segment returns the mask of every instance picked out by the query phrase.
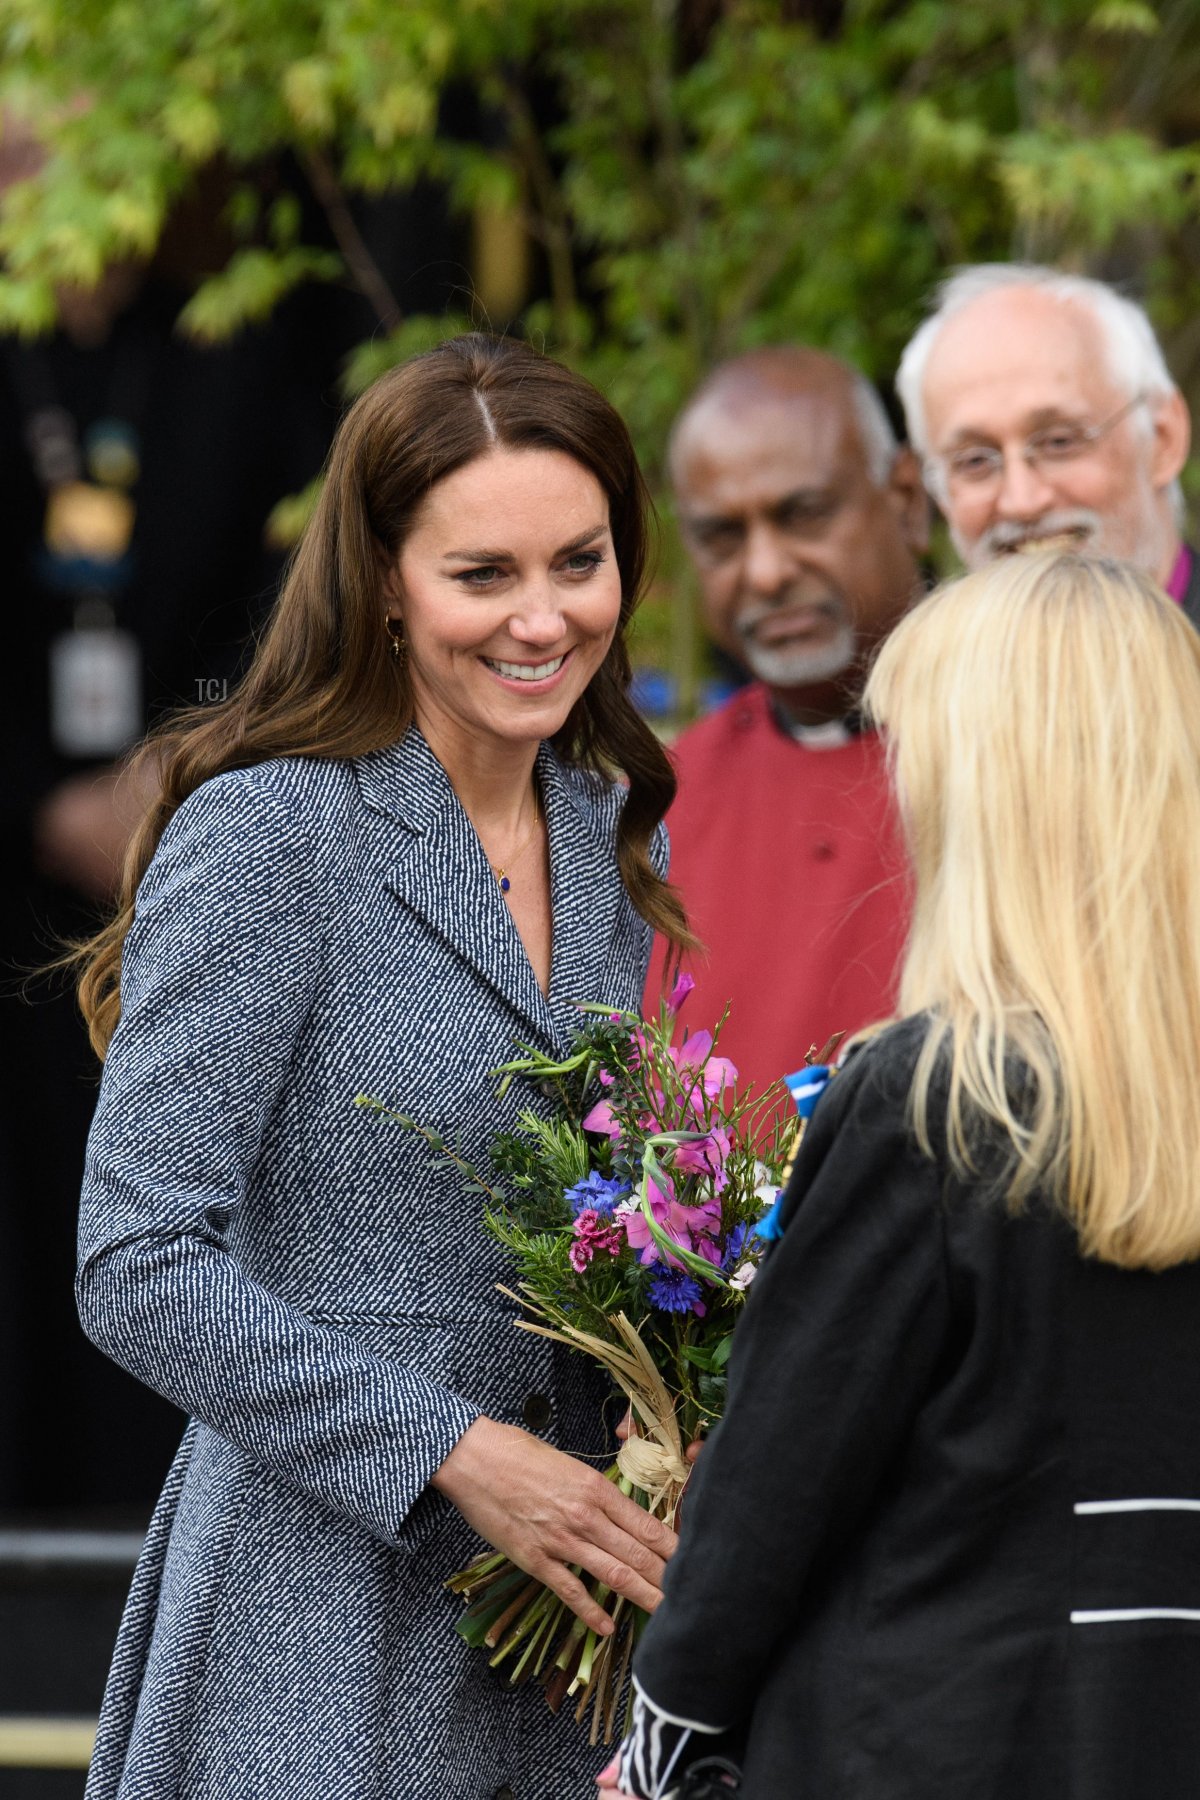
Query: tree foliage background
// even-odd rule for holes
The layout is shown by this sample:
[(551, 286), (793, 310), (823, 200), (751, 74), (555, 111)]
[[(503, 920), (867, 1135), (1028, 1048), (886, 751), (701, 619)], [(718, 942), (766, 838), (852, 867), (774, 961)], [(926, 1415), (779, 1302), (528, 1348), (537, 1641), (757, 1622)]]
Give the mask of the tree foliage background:
[[(214, 158), (238, 174), (227, 220), (238, 244), (224, 268), (200, 285), (181, 315), (181, 329), (215, 339), (262, 317), (297, 283), (350, 279), (372, 300), (380, 326), (346, 368), (347, 392), (447, 330), (446, 318), (404, 317), (355, 229), (354, 197), (437, 181), (455, 207), (534, 246), (533, 299), (492, 323), (522, 330), (597, 380), (629, 420), (652, 480), (660, 485), (666, 430), (689, 389), (714, 359), (759, 343), (796, 338), (840, 351), (885, 385), (936, 281), (959, 262), (1032, 256), (1117, 279), (1148, 304), (1185, 392), (1200, 400), (1200, 13), (1195, 0), (493, 0), (105, 0), (0, 0), (0, 99), (36, 115), (52, 148), (44, 168), (6, 193), (0, 212), (0, 329), (32, 333), (51, 326), (59, 283), (89, 284), (113, 258), (151, 254), (172, 208)], [(329, 223), (323, 242), (305, 242), (298, 194), (257, 178), (286, 156)], [(688, 685), (695, 673), (689, 608), (661, 607), (656, 628)], [(471, 97), (469, 133), (452, 125), (464, 93)]]

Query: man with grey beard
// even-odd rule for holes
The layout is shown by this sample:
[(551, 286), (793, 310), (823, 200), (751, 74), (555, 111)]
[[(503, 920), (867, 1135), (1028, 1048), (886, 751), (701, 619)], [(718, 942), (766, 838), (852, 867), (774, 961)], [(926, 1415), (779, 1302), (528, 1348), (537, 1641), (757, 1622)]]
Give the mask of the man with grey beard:
[[(698, 989), (688, 1008), (696, 1023), (713, 1021), (733, 1003), (721, 1048), (756, 1085), (780, 1078), (835, 1032), (850, 1032), (890, 1012), (906, 920), (901, 859), (879, 742), (855, 713), (869, 656), (920, 591), (919, 558), (927, 543), (927, 507), (916, 462), (896, 441), (877, 393), (857, 372), (832, 356), (804, 347), (775, 347), (740, 356), (716, 368), (689, 401), (671, 434), (670, 465), (682, 537), (697, 570), (707, 626), (715, 642), (753, 678), (721, 709), (684, 732), (672, 748), (680, 789), (670, 815), (673, 874), (707, 954), (688, 963)], [(656, 1006), (665, 973), (661, 944), (651, 971), (647, 1001)]]
[(1102, 282), (1036, 265), (998, 264), (963, 268), (942, 287), (934, 309), (905, 350), (897, 381), (914, 449), (923, 457), (927, 485), (945, 513), (955, 546), (969, 569), (1004, 554), (1077, 545), (1130, 561), (1153, 576), (1200, 624), (1200, 567), (1181, 539), (1182, 502), (1177, 479), (1188, 454), (1190, 427), (1186, 404), (1170, 376), (1160, 347), (1144, 310)]

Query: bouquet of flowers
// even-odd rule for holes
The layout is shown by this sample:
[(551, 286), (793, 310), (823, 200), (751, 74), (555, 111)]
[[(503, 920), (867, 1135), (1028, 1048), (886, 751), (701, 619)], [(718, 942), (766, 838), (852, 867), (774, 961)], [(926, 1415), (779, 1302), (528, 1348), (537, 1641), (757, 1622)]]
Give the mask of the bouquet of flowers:
[[(803, 1125), (780, 1086), (759, 1097), (737, 1091), (737, 1070), (716, 1051), (722, 1024), (675, 1039), (678, 1011), (694, 983), (683, 975), (654, 1020), (594, 1005), (580, 1008), (585, 1023), (561, 1062), (529, 1048), (494, 1073), (503, 1090), (521, 1073), (558, 1095), (553, 1117), (522, 1111), (515, 1128), (494, 1139), (487, 1173), (470, 1166), (435, 1130), (360, 1095), (359, 1102), (419, 1134), (484, 1198), (483, 1222), (513, 1259), (514, 1288), (501, 1288), (529, 1315), (515, 1323), (593, 1358), (629, 1403), (629, 1434), (606, 1477), (672, 1527), (689, 1471), (684, 1449), (722, 1413), (732, 1332), (770, 1228), (769, 1220)], [(553, 1710), (575, 1697), (580, 1721), (591, 1708), (591, 1741), (611, 1742), (644, 1612), (593, 1580), (590, 1591), (614, 1621), (614, 1633), (601, 1638), (501, 1552), (487, 1552), (447, 1581), (468, 1603), (457, 1628), (465, 1640), (490, 1652), (492, 1666), (508, 1665), (512, 1682), (541, 1679)], [(835, 1039), (794, 1084), (818, 1092)]]

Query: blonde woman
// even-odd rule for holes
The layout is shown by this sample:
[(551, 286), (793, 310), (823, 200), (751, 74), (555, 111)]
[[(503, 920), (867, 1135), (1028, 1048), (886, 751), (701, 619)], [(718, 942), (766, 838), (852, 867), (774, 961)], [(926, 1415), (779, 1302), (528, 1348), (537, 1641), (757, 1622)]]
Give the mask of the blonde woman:
[(784, 1235), (758, 1277), (733, 1355), (729, 1413), (699, 1463), (680, 1549), (635, 1664), (640, 1696), (631, 1733), (601, 1786), (653, 1797), (726, 1790), (696, 1765), (719, 1754), (739, 1761), (745, 1800), (1184, 1800), (1200, 1780), (1200, 1202), (1200, 637), (1146, 577), (1112, 563), (1067, 556), (1006, 561), (935, 593), (903, 622), (880, 653), (866, 702), (887, 735), (914, 866), (915, 910), (902, 978), (902, 1019), (853, 1058), (820, 1101), (786, 1203)]

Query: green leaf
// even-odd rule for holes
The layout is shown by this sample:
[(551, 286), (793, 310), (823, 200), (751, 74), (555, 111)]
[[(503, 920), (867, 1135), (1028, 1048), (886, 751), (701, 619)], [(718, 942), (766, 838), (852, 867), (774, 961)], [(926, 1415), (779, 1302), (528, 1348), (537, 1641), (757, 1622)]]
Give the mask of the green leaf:
[(280, 551), (288, 551), (296, 544), (314, 511), (323, 485), (322, 477), (317, 477), (298, 493), (284, 497), (277, 502), (268, 516), (265, 532), (267, 543)]
[(193, 163), (198, 164), (209, 160), (222, 145), (223, 125), (219, 109), (211, 99), (198, 91), (181, 88), (168, 95), (162, 110), (162, 128), (167, 138)]
[(340, 385), (345, 398), (355, 398), (384, 373), (416, 354), (435, 347), (446, 339), (472, 329), (471, 322), (463, 315), (448, 314), (444, 315), (418, 315), (408, 319), (397, 331), (374, 338), (359, 346), (349, 356), (344, 366)]
[[(253, 190), (267, 170), (320, 149), (354, 218), (361, 194), (443, 193), (465, 222), (476, 209), (504, 208), (537, 250), (524, 331), (598, 384), (623, 414), (660, 500), (666, 495), (665, 444), (682, 402), (714, 361), (756, 345), (795, 341), (826, 347), (886, 384), (936, 282), (956, 263), (1035, 255), (1086, 271), (1135, 276), (1187, 389), (1200, 391), (1200, 275), (1194, 254), (1200, 42), (1188, 0), (1002, 0), (849, 0), (834, 9), (739, 0), (699, 9), (645, 0), (165, 0), (4, 0), (0, 10), (0, 102), (34, 117), (50, 148), (45, 169), (0, 202), (0, 328), (29, 334), (49, 328), (59, 285), (92, 283), (117, 256), (150, 257), (197, 167), (216, 157), (241, 185), (228, 213), (240, 254), (190, 302), (184, 328), (211, 341), (261, 319), (301, 281), (356, 278), (330, 252), (304, 248), (290, 201), (264, 212)], [(638, 616), (636, 655), (677, 673), (684, 715), (697, 703), (707, 655), (694, 584), (677, 533), (667, 529), (654, 590)], [(464, 265), (453, 309), (366, 344), (346, 362), (345, 391), (354, 395), (396, 362), (470, 326), (472, 269)], [(278, 534), (295, 535), (304, 495), (279, 508)], [(416, 271), (429, 253), (419, 234), (402, 252)]]
[(187, 335), (205, 343), (227, 339), (248, 323), (258, 323), (268, 318), (281, 297), (308, 280), (334, 281), (343, 271), (342, 259), (333, 252), (297, 247), (282, 254), (256, 247), (238, 250), (222, 272), (207, 279), (180, 313), (179, 328)]
[(1161, 32), (1161, 21), (1153, 9), (1142, 0), (1105, 0), (1095, 10), (1088, 22), (1090, 28), (1099, 33), (1152, 37)]
[(52, 331), (57, 317), (57, 303), (52, 283), (43, 279), (22, 279), (0, 275), (0, 332), (17, 335), (27, 340)]

